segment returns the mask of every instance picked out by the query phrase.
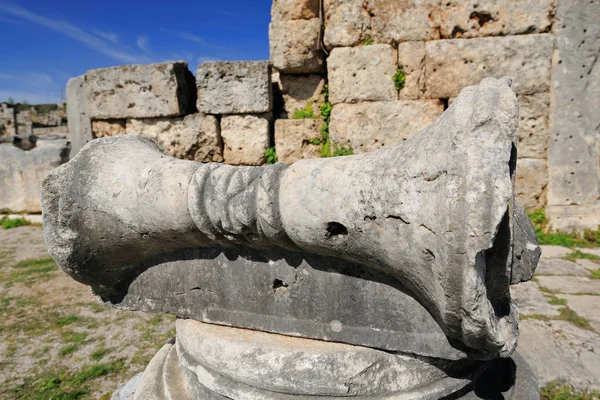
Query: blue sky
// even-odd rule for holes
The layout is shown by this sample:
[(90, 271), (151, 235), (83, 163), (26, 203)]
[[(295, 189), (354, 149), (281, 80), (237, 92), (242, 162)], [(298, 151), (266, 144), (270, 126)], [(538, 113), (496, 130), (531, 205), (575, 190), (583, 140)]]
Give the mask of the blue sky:
[(195, 71), (200, 62), (214, 60), (260, 60), (269, 58), (268, 28), (271, 0), (199, 0), (182, 2), (114, 0), (93, 1), (77, 0), (45, 0), (11, 1), (0, 0), (0, 103), (11, 97), (18, 102), (27, 101), (32, 104), (59, 102), (64, 95), (64, 88), (69, 78), (83, 74), (90, 69), (119, 65), (181, 60), (187, 61), (191, 72)]

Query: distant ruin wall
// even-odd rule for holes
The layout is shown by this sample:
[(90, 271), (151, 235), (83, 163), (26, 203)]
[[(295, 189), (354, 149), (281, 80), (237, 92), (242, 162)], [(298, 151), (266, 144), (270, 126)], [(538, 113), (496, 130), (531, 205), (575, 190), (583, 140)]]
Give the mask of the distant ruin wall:
[(213, 62), (200, 65), (194, 79), (184, 62), (120, 67), (91, 71), (79, 78), (81, 102), (70, 101), (75, 96), (68, 91), (68, 103), (81, 118), (84, 127), (70, 134), (74, 143), (79, 132), (91, 132), (87, 139), (118, 134), (142, 134), (153, 138), (170, 156), (200, 161), (218, 161), (238, 165), (260, 165), (273, 160), (273, 148), (280, 161), (289, 162), (304, 158), (364, 152), (401, 142), (433, 122), (452, 102), (461, 89), (488, 77), (510, 76), (520, 104), (520, 121), (518, 131), (517, 193), (519, 202), (529, 209), (547, 208), (556, 229), (595, 227), (600, 223), (599, 140), (600, 71), (596, 64), (600, 43), (600, 2), (567, 0), (525, 2), (518, 0), (494, 2), (464, 1), (320, 0), (274, 0), (270, 28), (270, 62)]

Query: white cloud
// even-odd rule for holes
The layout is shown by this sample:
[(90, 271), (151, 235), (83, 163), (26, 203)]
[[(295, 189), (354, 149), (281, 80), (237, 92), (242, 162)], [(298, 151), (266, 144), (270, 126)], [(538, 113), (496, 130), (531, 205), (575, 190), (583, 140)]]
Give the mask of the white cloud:
[(178, 35), (180, 38), (192, 41), (203, 45), (207, 45), (208, 44), (205, 40), (200, 37), (189, 33), (181, 32)]
[(13, 75), (4, 73), (0, 73), (0, 79), (5, 80), (13, 80), (17, 78)]
[(91, 30), (98, 36), (115, 44), (118, 44), (119, 38), (120, 37), (116, 34), (111, 32), (106, 32), (96, 29)]
[(145, 52), (148, 52), (149, 50), (148, 43), (149, 45), (149, 40), (147, 36), (139, 36), (137, 39), (136, 43), (139, 49)]
[(124, 63), (146, 63), (151, 62), (147, 56), (138, 54), (134, 54), (119, 46), (116, 46), (112, 43), (87, 32), (80, 28), (66, 21), (62, 20), (50, 19), (32, 12), (20, 7), (11, 5), (4, 3), (0, 3), (0, 13), (4, 13), (53, 30), (83, 44), (88, 47), (100, 53), (104, 54)]

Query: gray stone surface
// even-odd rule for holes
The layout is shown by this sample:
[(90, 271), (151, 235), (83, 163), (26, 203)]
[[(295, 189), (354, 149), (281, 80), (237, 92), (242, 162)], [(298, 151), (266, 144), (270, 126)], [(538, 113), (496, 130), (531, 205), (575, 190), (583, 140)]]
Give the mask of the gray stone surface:
[(34, 149), (27, 151), (22, 150), (10, 144), (0, 144), (0, 192), (0, 210), (10, 210), (17, 212), (39, 213), (41, 209), (40, 198), (42, 181), (45, 175), (68, 160), (70, 147), (66, 139), (58, 139), (54, 140), (40, 140)]
[(122, 119), (117, 120), (96, 120), (92, 121), (91, 127), (94, 138), (98, 138), (114, 136), (121, 135), (126, 133), (126, 120)]
[[(589, 229), (596, 230), (600, 224), (600, 204), (596, 203), (592, 204), (554, 205), (547, 205), (546, 210), (546, 214), (550, 221), (552, 228), (556, 230), (569, 232), (573, 230)], [(552, 176), (550, 176), (549, 188), (548, 192), (552, 194)], [(550, 161), (550, 171), (553, 169)], [(550, 198), (548, 201), (552, 201)]]
[(540, 285), (553, 291), (570, 294), (596, 294), (600, 293), (600, 279), (592, 279), (587, 277), (575, 276), (540, 276), (537, 278)]
[(543, 208), (546, 204), (546, 196), (548, 181), (548, 170), (546, 160), (538, 159), (521, 158), (517, 160), (516, 190), (517, 201), (529, 210), (535, 210)]
[(269, 148), (270, 126), (270, 122), (268, 116), (252, 115), (228, 115), (221, 118), (221, 135), (224, 147), (223, 152), (224, 161), (229, 164), (238, 165), (262, 165), (265, 161), (265, 151)]
[[(401, 283), (407, 292), (394, 288), (398, 297), (410, 292), (453, 343), (460, 342), (471, 357), (483, 359), (510, 355), (516, 345), (517, 324), (516, 311), (508, 291), (512, 261), (512, 220), (514, 159), (512, 139), (518, 123), (517, 99), (506, 81), (487, 79), (477, 86), (466, 88), (434, 124), (401, 144), (363, 155), (313, 160), (300, 160), (288, 168), (280, 163), (266, 168), (202, 164), (166, 158), (151, 141), (132, 135), (91, 141), (71, 162), (50, 174), (44, 181), (43, 208), (47, 243), (58, 264), (76, 279), (92, 286), (96, 293), (115, 304), (123, 301), (132, 280), (137, 283), (145, 271), (159, 271), (158, 265), (205, 261), (214, 268), (223, 268), (224, 258), (244, 265), (246, 254), (258, 268), (280, 259), (297, 266), (308, 255), (331, 258), (348, 268), (360, 264), (360, 275), (375, 274)], [(293, 275), (256, 282), (271, 291), (271, 298), (293, 292)], [(209, 287), (168, 288), (170, 294), (210, 300), (217, 293)], [(335, 333), (346, 332), (342, 322), (325, 311), (311, 311), (326, 318), (329, 328), (321, 333), (329, 338)], [(257, 314), (236, 313), (226, 317), (235, 325), (245, 318), (255, 323)], [(235, 304), (249, 304), (236, 295), (226, 297)], [(211, 309), (183, 308), (187, 312), (210, 313)], [(297, 313), (309, 311), (321, 302), (313, 302), (311, 307), (299, 307)], [(346, 313), (362, 304), (344, 303)], [(284, 250), (273, 250), (270, 258), (265, 247), (275, 245)], [(225, 250), (214, 246), (234, 244), (238, 247)], [(332, 181), (345, 190), (331, 190)], [(447, 347), (437, 340), (438, 352)], [(424, 343), (422, 334), (412, 345)], [(181, 301), (170, 306), (190, 307)], [(409, 319), (398, 317), (406, 328)], [(362, 332), (361, 341), (373, 337)], [(143, 285), (147, 296), (152, 285)], [(279, 320), (278, 327), (285, 327), (287, 322)], [(171, 284), (185, 284), (180, 278)], [(404, 335), (390, 335), (401, 340)], [(340, 274), (330, 273), (331, 280)]]
[(88, 71), (85, 76), (88, 110), (89, 117), (93, 119), (115, 119), (177, 116), (193, 111), (195, 99), (194, 79), (185, 62), (166, 63), (143, 65), (129, 65)]
[(320, 142), (322, 138), (321, 129), (324, 122), (320, 119), (280, 119), (275, 121), (275, 143), (276, 153), (280, 162), (284, 162), (290, 164), (300, 159), (319, 158), (321, 151), (321, 146)]
[(198, 92), (197, 107), (199, 112), (210, 114), (226, 114), (265, 113), (271, 111), (272, 104), (271, 83), (271, 68), (268, 61), (242, 61), (238, 62), (207, 62), (200, 65), (196, 73), (196, 83)]
[(198, 113), (182, 117), (143, 119), (127, 119), (125, 130), (126, 134), (134, 134), (146, 136), (152, 138), (167, 155), (177, 158), (206, 162), (223, 162), (223, 156), (219, 122), (215, 116)]
[(133, 400), (133, 397), (141, 379), (143, 373), (138, 373), (133, 377), (126, 382), (119, 386), (113, 393), (110, 400)]
[(513, 264), (511, 274), (511, 284), (515, 284), (528, 281), (532, 278), (541, 256), (541, 248), (538, 243), (537, 236), (533, 225), (525, 210), (519, 205), (515, 203), (515, 211), (513, 214), (513, 233), (514, 237), (513, 260)]
[(537, 267), (536, 274), (543, 275), (555, 275), (576, 276), (580, 276), (589, 277), (590, 273), (587, 269), (581, 266), (576, 263), (566, 260), (562, 259), (542, 259)]
[(568, 307), (575, 311), (579, 315), (587, 319), (596, 332), (600, 334), (600, 292), (598, 292), (593, 295), (572, 295), (560, 294), (556, 296), (567, 301)]
[(511, 294), (519, 308), (519, 311), (521, 318), (528, 316), (537, 315), (552, 317), (556, 317), (561, 313), (558, 311), (559, 306), (549, 304), (549, 297), (545, 296), (539, 289), (540, 289), (539, 283), (530, 281), (511, 286)]
[(84, 75), (70, 79), (67, 84), (66, 90), (67, 102), (67, 110), (68, 130), (71, 143), (71, 151), (70, 156), (72, 157), (89, 141), (93, 139), (91, 123), (88, 113), (87, 96), (86, 98), (87, 86)]
[(323, 6), (325, 19), (324, 36), (324, 43), (326, 48), (330, 50), (335, 47), (347, 47), (357, 45), (364, 37), (370, 25), (370, 17), (367, 10), (363, 8), (364, 0), (323, 0)]
[(547, 258), (562, 258), (573, 252), (573, 250), (565, 247), (559, 246), (541, 245), (542, 252), (541, 257), (542, 259)]
[(332, 104), (344, 102), (349, 103), (368, 101), (386, 101), (397, 100), (398, 92), (392, 79), (397, 69), (397, 54), (395, 49), (389, 45), (382, 44), (352, 48), (334, 48), (327, 59), (329, 86), (329, 99)]
[(432, 41), (426, 42), (426, 96), (430, 98), (450, 98), (455, 96), (463, 87), (474, 84), (486, 77), (498, 78), (505, 76), (513, 77), (513, 89), (518, 94), (535, 94), (549, 91), (550, 86), (551, 63), (554, 40), (553, 36), (548, 34), (538, 34), (489, 38), (459, 39)]
[(591, 331), (580, 329), (565, 321), (551, 321), (525, 320), (520, 323), (520, 337), (518, 351), (526, 358), (538, 377), (541, 386), (555, 380), (566, 382), (580, 389), (587, 390), (600, 390), (600, 335)]
[(398, 44), (398, 67), (404, 71), (405, 75), (405, 86), (399, 91), (399, 99), (418, 99), (423, 96), (425, 89), (425, 42), (421, 41), (415, 42), (403, 42)]
[(437, 100), (401, 100), (386, 102), (365, 102), (353, 104), (347, 104), (341, 103), (334, 106), (332, 111), (329, 130), (332, 143), (336, 146), (351, 146), (356, 154), (377, 150), (382, 147), (398, 144), (419, 132), (434, 122), (443, 112), (443, 104)]
[[(600, 153), (597, 138), (600, 121), (600, 114), (597, 106), (600, 102), (600, 68), (598, 68), (598, 43), (600, 36), (600, 26), (597, 22), (600, 17), (600, 3), (596, 1), (582, 1), (566, 0), (557, 3), (555, 28), (556, 44), (552, 80), (551, 123), (551, 138), (548, 151), (549, 173), (549, 183), (548, 202), (550, 206), (564, 206), (552, 209), (553, 224), (555, 219), (564, 219), (557, 224), (563, 229), (580, 229), (585, 227), (596, 228), (600, 214), (597, 203), (600, 193), (598, 176), (600, 169)], [(585, 208), (571, 210), (566, 206), (583, 206), (590, 205)]]
[(395, 43), (407, 41), (432, 40), (438, 38), (436, 23), (434, 18), (431, 18), (436, 6), (440, 4), (437, 0), (423, 0), (399, 2), (380, 0), (366, 0), (364, 7), (371, 17), (369, 34), (378, 42), (389, 43)]
[(270, 60), (276, 70), (285, 73), (315, 73), (322, 72), (324, 68), (324, 55), (320, 43), (320, 32), (321, 22), (319, 18), (315, 18), (308, 20), (301, 19), (285, 21), (272, 21), (269, 27)]

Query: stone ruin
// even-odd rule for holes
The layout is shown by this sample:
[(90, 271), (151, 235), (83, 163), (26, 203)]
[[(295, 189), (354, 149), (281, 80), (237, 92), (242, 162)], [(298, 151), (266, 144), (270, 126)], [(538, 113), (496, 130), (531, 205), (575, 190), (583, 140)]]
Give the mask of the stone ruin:
[(508, 287), (532, 278), (540, 254), (532, 224), (514, 200), (518, 106), (510, 81), (487, 78), (478, 85), (465, 88), (434, 123), (399, 144), (353, 156), (303, 160), (260, 167), (180, 160), (165, 155), (153, 141), (137, 134), (92, 140), (70, 161), (50, 173), (44, 180), (42, 200), (46, 243), (58, 265), (74, 279), (90, 286), (103, 302), (118, 309), (177, 315), (176, 337), (157, 353), (139, 380), (128, 386), (135, 394), (115, 393), (113, 399), (306, 399), (310, 398), (407, 399), (539, 399), (537, 378), (516, 350), (518, 335), (518, 312)]

